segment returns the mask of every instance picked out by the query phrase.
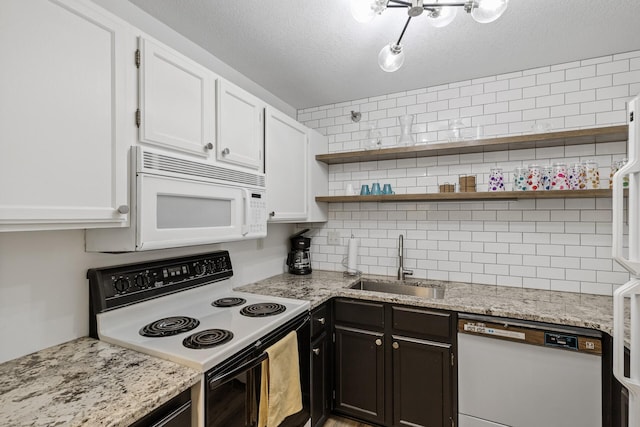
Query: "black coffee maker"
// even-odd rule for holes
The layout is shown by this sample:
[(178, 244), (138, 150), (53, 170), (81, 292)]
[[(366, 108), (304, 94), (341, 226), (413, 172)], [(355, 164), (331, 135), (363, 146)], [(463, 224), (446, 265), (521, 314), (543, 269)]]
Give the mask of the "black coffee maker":
[(310, 246), (311, 238), (305, 237), (302, 235), (310, 230), (308, 228), (290, 236), (291, 248), (287, 258), (287, 264), (289, 273), (300, 275), (310, 274), (312, 272), (310, 252), (309, 250)]

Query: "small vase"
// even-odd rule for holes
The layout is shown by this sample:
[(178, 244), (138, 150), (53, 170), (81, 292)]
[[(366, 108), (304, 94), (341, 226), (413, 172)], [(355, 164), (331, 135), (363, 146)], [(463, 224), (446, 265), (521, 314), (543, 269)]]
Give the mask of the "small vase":
[(400, 138), (398, 142), (399, 145), (414, 145), (415, 141), (411, 133), (412, 124), (414, 119), (414, 115), (403, 115), (398, 117), (400, 125), (401, 133)]

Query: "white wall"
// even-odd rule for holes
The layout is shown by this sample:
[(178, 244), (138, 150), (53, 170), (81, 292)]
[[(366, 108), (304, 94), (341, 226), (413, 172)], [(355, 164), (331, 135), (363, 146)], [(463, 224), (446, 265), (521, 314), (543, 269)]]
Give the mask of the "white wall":
[(88, 253), (84, 252), (84, 230), (62, 231), (0, 233), (0, 363), (54, 345), (79, 337), (88, 335), (88, 282), (86, 278), (87, 269), (92, 268), (200, 253), (222, 249), (230, 251), (234, 272), (231, 284), (237, 286), (284, 272), (284, 263), (288, 249), (288, 236), (292, 234), (293, 226), (284, 224), (268, 225), (268, 237), (261, 241), (257, 240), (137, 253), (114, 254)]
[[(335, 203), (329, 205), (329, 223), (315, 227), (312, 248), (313, 268), (341, 271), (347, 239), (352, 234), (360, 239), (359, 265), (363, 272), (395, 276), (397, 269), (397, 242), (399, 233), (405, 236), (405, 267), (415, 269), (415, 277), (610, 295), (617, 286), (628, 280), (628, 274), (610, 259), (611, 233), (611, 199), (497, 201), (450, 203)], [(297, 117), (300, 121), (328, 136), (330, 153), (365, 148), (368, 126), (373, 123), (381, 131), (383, 146), (395, 146), (400, 130), (397, 117), (403, 114), (414, 114), (416, 118), (412, 131), (417, 140), (429, 143), (447, 142), (449, 119), (461, 118), (466, 126), (482, 126), (485, 136), (503, 136), (530, 133), (534, 123), (547, 122), (555, 131), (626, 123), (626, 101), (640, 92), (640, 51), (636, 51), (537, 68), (386, 95), (300, 110)], [(439, 183), (458, 183), (458, 175), (477, 175), (479, 191), (486, 191), (490, 167), (501, 166), (507, 173), (517, 167), (534, 163), (544, 165), (559, 161), (572, 162), (594, 159), (600, 164), (603, 188), (607, 188), (610, 162), (626, 157), (626, 142), (609, 143), (396, 160), (330, 165), (329, 190), (330, 195), (341, 195), (349, 182), (355, 187), (375, 182), (392, 184), (396, 194), (437, 192)], [(340, 232), (342, 245), (328, 245), (328, 231)], [(350, 110), (362, 112), (361, 122), (353, 123), (350, 118)]]

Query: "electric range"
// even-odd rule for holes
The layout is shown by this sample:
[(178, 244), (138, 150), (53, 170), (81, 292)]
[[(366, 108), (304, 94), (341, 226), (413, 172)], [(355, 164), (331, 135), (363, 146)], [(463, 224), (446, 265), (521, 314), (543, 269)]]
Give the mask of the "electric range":
[(204, 372), (209, 370), (298, 316), (309, 311), (309, 302), (305, 301), (243, 293), (232, 290), (228, 280), (233, 274), (230, 256), (227, 250), (201, 255), (89, 270), (91, 304), (91, 336), (115, 344), (179, 363)]

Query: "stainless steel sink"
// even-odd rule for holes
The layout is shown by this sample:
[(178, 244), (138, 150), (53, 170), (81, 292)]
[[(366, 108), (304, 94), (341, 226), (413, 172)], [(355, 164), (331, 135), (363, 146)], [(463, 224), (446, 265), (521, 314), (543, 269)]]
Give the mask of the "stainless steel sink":
[(426, 286), (419, 283), (411, 284), (411, 282), (391, 281), (378, 281), (362, 279), (350, 286), (351, 289), (363, 290), (377, 292), (414, 296), (426, 298), (439, 299), (445, 298), (444, 297), (445, 288), (438, 286)]

